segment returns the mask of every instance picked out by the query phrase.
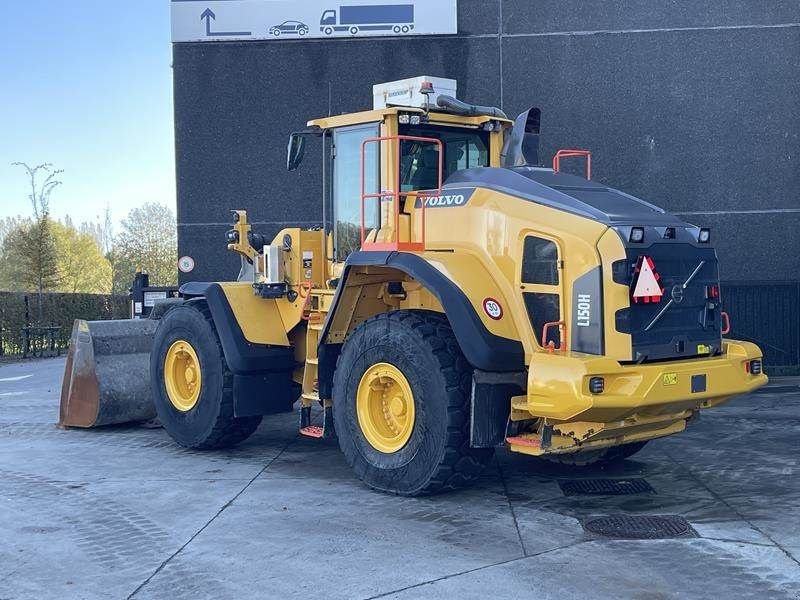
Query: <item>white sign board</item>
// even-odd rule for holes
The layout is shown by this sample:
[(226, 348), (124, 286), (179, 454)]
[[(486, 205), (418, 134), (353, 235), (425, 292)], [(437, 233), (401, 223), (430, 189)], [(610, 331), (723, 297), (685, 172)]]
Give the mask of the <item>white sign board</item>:
[(171, 0), (172, 14), (172, 34), (174, 42), (228, 41), (237, 40), (285, 40), (319, 38), (457, 34), (457, 0), (204, 0)]

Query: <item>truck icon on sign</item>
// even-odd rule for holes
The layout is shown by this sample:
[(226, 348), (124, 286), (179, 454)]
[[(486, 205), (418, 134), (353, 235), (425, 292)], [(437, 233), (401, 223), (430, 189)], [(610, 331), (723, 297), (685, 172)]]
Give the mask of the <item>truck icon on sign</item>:
[(335, 32), (347, 31), (354, 36), (360, 32), (391, 31), (397, 34), (406, 34), (414, 29), (414, 5), (406, 4), (391, 4), (387, 5), (353, 6), (342, 6), (337, 10), (327, 10), (323, 13), (320, 23), (320, 30), (326, 35), (331, 35)]

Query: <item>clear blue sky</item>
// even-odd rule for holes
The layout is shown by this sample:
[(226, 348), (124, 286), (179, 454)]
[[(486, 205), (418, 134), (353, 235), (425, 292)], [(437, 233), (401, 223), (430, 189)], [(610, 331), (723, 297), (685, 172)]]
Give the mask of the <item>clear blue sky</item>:
[(69, 214), (76, 222), (101, 218), (107, 203), (116, 222), (124, 217), (131, 208), (147, 200), (175, 207), (169, 0), (0, 0), (0, 213), (0, 217), (30, 213), (24, 171), (9, 164), (14, 161), (33, 163), (49, 162), (64, 170), (63, 185), (52, 194), (51, 211), (57, 219)]

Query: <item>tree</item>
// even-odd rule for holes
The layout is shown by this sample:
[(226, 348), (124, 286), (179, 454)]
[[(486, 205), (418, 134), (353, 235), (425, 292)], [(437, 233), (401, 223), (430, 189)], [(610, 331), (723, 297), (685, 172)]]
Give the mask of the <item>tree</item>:
[(58, 178), (63, 171), (53, 169), (52, 164), (46, 163), (33, 167), (21, 162), (14, 162), (11, 166), (19, 166), (25, 169), (30, 181), (30, 192), (29, 197), (34, 213), (34, 221), (28, 226), (15, 229), (4, 241), (4, 247), (10, 244), (9, 250), (16, 263), (6, 266), (13, 275), (13, 282), (23, 289), (34, 288), (37, 293), (38, 319), (42, 319), (42, 304), (44, 292), (57, 286), (59, 282), (59, 272), (57, 266), (57, 253), (49, 221), (50, 199), (53, 190), (62, 183)]
[(1, 258), (3, 287), (15, 290), (37, 292), (40, 305), (43, 293), (57, 288), (61, 281), (57, 260), (56, 248), (51, 229), (51, 222), (47, 219), (23, 221), (6, 235), (0, 252)]
[(53, 234), (59, 249), (58, 266), (60, 277), (59, 290), (69, 293), (98, 293), (107, 294), (111, 292), (112, 282), (112, 271), (110, 262), (104, 255), (99, 244), (91, 234), (77, 230), (67, 222), (63, 223), (52, 222)]
[(137, 269), (141, 269), (150, 274), (150, 284), (156, 286), (176, 285), (177, 281), (177, 240), (176, 221), (173, 212), (166, 206), (154, 203), (146, 203), (140, 208), (131, 210), (126, 219), (122, 221), (121, 233), (115, 237), (114, 247), (108, 258), (113, 268), (113, 294), (125, 294), (130, 287)]

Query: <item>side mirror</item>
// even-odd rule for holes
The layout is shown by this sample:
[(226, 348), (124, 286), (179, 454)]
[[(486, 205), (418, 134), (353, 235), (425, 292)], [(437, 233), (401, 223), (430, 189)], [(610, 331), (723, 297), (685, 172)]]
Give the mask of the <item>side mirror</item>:
[(287, 152), (287, 171), (294, 171), (298, 169), (302, 162), (305, 154), (306, 140), (305, 134), (297, 133), (292, 133), (290, 137)]
[(517, 117), (514, 127), (507, 136), (502, 153), (502, 166), (507, 167), (524, 166), (528, 165), (535, 166), (539, 164), (539, 145), (541, 110), (537, 108), (532, 108)]

